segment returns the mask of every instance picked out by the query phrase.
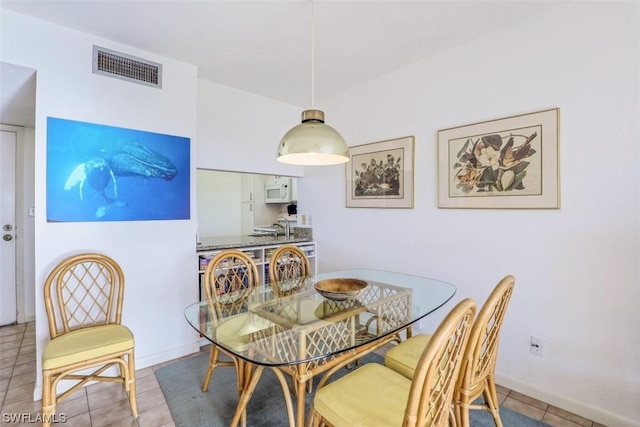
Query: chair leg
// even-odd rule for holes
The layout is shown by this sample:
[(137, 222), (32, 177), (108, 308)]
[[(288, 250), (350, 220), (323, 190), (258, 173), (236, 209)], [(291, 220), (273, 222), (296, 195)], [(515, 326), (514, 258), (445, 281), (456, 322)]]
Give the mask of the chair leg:
[(484, 393), (484, 398), (490, 413), (492, 414), (496, 427), (503, 427), (500, 416), (499, 411), (499, 401), (497, 396), (497, 392), (495, 382), (492, 377), (488, 377)]
[(471, 427), (470, 421), (470, 417), (469, 410), (470, 410), (468, 401), (463, 401), (462, 399), (458, 400), (457, 399), (454, 401), (455, 407), (455, 422), (458, 427)]
[(455, 409), (455, 405), (451, 405), (451, 407), (449, 415), (449, 427), (457, 427), (458, 425), (456, 421)]
[(55, 390), (52, 390), (52, 375), (50, 371), (43, 371), (43, 377), (42, 400), (42, 427), (50, 427), (52, 419), (55, 413), (56, 401)]
[(207, 392), (213, 371), (217, 365), (220, 353), (219, 348), (213, 344), (211, 344), (211, 350), (208, 369), (203, 382), (202, 391)]
[(125, 388), (129, 394), (129, 398), (131, 410), (132, 415), (134, 419), (138, 418), (138, 411), (136, 394), (135, 375), (135, 367), (134, 348), (127, 354), (128, 374), (128, 378), (125, 378)]

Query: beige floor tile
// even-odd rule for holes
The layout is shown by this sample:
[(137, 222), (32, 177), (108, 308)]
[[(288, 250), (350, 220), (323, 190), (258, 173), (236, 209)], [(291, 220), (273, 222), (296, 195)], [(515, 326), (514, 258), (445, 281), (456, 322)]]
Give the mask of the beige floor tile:
[(22, 346), (20, 349), (19, 355), (22, 355), (31, 353), (35, 354), (36, 348), (35, 349), (35, 344), (31, 344), (33, 345)]
[(25, 324), (19, 324), (15, 325), (12, 325), (0, 327), (0, 337), (3, 337), (9, 335), (14, 335), (20, 333), (20, 334), (24, 333), (26, 327)]
[(1, 369), (14, 366), (16, 362), (16, 357), (14, 356), (15, 357), (4, 358), (0, 359), (0, 369)]
[(143, 412), (149, 409), (157, 406), (162, 404), (166, 404), (165, 396), (160, 388), (156, 388), (146, 392), (137, 394), (137, 400), (138, 408), (139, 412)]
[(113, 386), (93, 393), (88, 393), (88, 400), (90, 411), (109, 406), (121, 400), (126, 400), (128, 403), (128, 395), (121, 384), (113, 384)]
[(18, 402), (5, 402), (2, 408), (2, 413), (33, 413), (41, 411), (41, 401), (33, 401), (31, 397), (31, 399), (18, 401)]
[(36, 421), (39, 420), (38, 414), (19, 413), (13, 413), (6, 415), (2, 415), (9, 417), (5, 420), (3, 419), (2, 427), (21, 427), (28, 426), (41, 427), (43, 423)]
[(14, 376), (18, 375), (22, 375), (28, 373), (35, 373), (36, 369), (36, 365), (35, 361), (31, 361), (29, 362), (20, 364), (16, 364), (14, 368), (13, 373)]
[(537, 420), (541, 420), (545, 413), (544, 410), (527, 404), (520, 400), (512, 398), (510, 394), (503, 404), (504, 407)]
[(0, 358), (3, 359), (15, 359), (18, 355), (20, 349), (18, 348), (14, 348), (12, 349), (7, 349), (0, 352)]
[(0, 379), (10, 379), (14, 369), (14, 366), (10, 366), (0, 369)]
[(85, 387), (87, 394), (91, 394), (103, 391), (104, 390), (111, 388), (118, 388), (118, 387), (122, 388), (122, 384), (118, 383), (110, 382), (97, 382), (95, 383), (90, 385), (86, 387)]
[[(85, 392), (84, 395), (75, 393), (68, 398), (57, 404), (56, 413), (60, 414), (64, 414), (68, 418), (72, 418), (89, 412), (89, 406), (87, 397)], [(76, 398), (71, 398), (75, 396), (79, 396)]]
[(35, 370), (19, 375), (13, 375), (9, 384), (9, 388), (18, 387), (25, 384), (34, 383), (35, 385), (36, 375)]
[(35, 352), (31, 353), (26, 353), (18, 355), (15, 360), (15, 365), (18, 365), (26, 363), (34, 362), (36, 361)]
[(138, 394), (143, 393), (147, 391), (160, 388), (160, 386), (155, 375), (146, 376), (141, 378), (136, 378), (136, 390)]
[(159, 427), (175, 427), (175, 424), (172, 420), (172, 422), (165, 424)]
[(35, 346), (35, 336), (27, 338), (26, 334), (22, 341), (22, 346)]
[(571, 421), (548, 412), (543, 417), (542, 421), (554, 427), (579, 427), (582, 425)]
[(500, 393), (508, 395), (511, 391), (511, 390), (505, 387), (498, 384), (496, 384), (496, 389), (498, 393)]
[(544, 410), (546, 410), (549, 405), (539, 400), (533, 398), (514, 391), (512, 391), (509, 395), (509, 397), (514, 398), (523, 402), (527, 404), (528, 405)]
[(5, 398), (4, 405), (5, 406), (9, 404), (21, 402), (26, 401), (33, 401), (33, 394), (35, 386), (35, 382), (23, 385), (19, 386), (10, 388), (7, 390)]
[(152, 367), (148, 367), (140, 370), (136, 370), (135, 374), (136, 378), (136, 379), (144, 377), (150, 375), (154, 374), (154, 369), (153, 371)]
[(138, 420), (140, 427), (152, 427), (161, 426), (165, 424), (173, 422), (171, 414), (167, 405), (163, 404), (140, 413), (139, 420)]
[(0, 335), (0, 344), (12, 342), (17, 341), (21, 341), (23, 338), (25, 334), (23, 333), (14, 333), (10, 334)]
[(7, 378), (0, 378), (0, 390), (4, 391), (5, 393), (8, 388), (11, 381), (11, 378), (9, 377)]
[[(20, 347), (22, 343), (22, 339), (20, 335), (17, 335), (13, 336), (3, 337), (2, 341), (0, 343), (0, 351), (3, 352), (6, 350), (12, 349), (13, 348)], [(16, 339), (8, 340), (6, 339), (10, 338), (14, 338), (12, 337), (17, 337)]]
[(591, 427), (593, 423), (589, 420), (585, 418), (567, 411), (550, 405), (547, 412), (568, 420), (573, 422), (581, 426), (586, 427)]
[(90, 412), (92, 424), (92, 427), (104, 427), (125, 419), (132, 417), (128, 399), (124, 399), (105, 406), (104, 406), (94, 410), (90, 404)]
[(72, 394), (71, 394), (65, 398), (62, 402), (66, 402), (77, 399), (83, 398), (86, 400), (87, 396), (86, 387), (75, 390)]
[(88, 427), (92, 426), (90, 414), (87, 412), (81, 414), (71, 417), (64, 419), (64, 423), (62, 418), (60, 418), (61, 423), (56, 423), (55, 426), (66, 427)]
[(108, 427), (139, 427), (139, 419), (134, 419), (133, 417), (129, 417), (124, 419), (111, 424), (110, 423)]

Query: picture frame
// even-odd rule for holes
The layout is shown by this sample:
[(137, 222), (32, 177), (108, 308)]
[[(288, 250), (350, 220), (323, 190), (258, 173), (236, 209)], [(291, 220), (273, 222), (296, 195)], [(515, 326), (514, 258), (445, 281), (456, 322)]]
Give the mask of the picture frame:
[(74, 222), (190, 220), (190, 170), (191, 138), (52, 117), (47, 117), (47, 126), (46, 217), (48, 223)]
[(350, 160), (346, 165), (346, 208), (413, 208), (414, 184), (414, 154), (415, 136), (407, 136), (399, 138), (350, 147)]
[(559, 162), (559, 108), (544, 110), (445, 129), (438, 131), (438, 208), (503, 209), (560, 209)]

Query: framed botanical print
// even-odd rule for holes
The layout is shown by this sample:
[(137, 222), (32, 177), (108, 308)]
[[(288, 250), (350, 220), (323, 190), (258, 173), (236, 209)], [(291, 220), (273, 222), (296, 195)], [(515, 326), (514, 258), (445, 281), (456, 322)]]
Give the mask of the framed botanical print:
[(558, 148), (559, 144), (559, 108), (497, 119), (438, 131), (438, 208), (558, 209), (560, 205)]
[(414, 176), (414, 135), (400, 138), (350, 147), (350, 161), (346, 165), (346, 207), (367, 208), (413, 208)]

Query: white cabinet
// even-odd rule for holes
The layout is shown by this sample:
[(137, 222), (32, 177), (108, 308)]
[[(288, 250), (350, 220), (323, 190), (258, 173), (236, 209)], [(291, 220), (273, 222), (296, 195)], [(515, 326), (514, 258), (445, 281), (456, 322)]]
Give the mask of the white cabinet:
[(241, 202), (241, 235), (247, 235), (252, 233), (255, 226), (255, 202)]
[(242, 174), (241, 183), (241, 202), (255, 202), (256, 198), (255, 197), (255, 179), (254, 175), (248, 174)]
[(255, 226), (255, 179), (253, 175), (249, 174), (242, 174), (241, 181), (241, 234), (246, 235), (252, 233)]
[[(252, 247), (234, 248), (243, 252), (252, 258), (258, 268), (259, 284), (267, 283), (269, 279), (268, 269), (271, 255), (276, 249), (284, 244), (289, 244), (297, 246), (306, 254), (309, 260), (312, 274), (317, 274), (317, 267), (316, 242), (299, 242), (297, 243), (287, 243)], [(225, 249), (206, 251), (198, 251), (198, 265), (201, 278), (208, 263), (211, 259), (224, 250)], [(204, 294), (200, 288), (200, 299)]]

